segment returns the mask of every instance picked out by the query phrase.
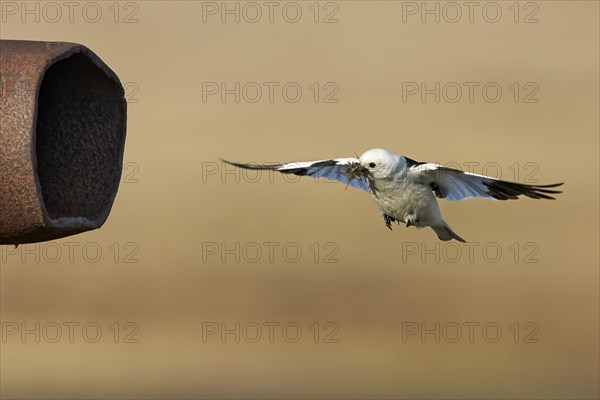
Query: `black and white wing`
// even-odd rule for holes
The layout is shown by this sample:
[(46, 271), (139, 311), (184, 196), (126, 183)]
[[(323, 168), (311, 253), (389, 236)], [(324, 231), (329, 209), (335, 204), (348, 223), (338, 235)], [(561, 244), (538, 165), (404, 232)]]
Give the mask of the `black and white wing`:
[(562, 192), (550, 189), (562, 185), (562, 183), (543, 185), (532, 185), (506, 181), (501, 180), (486, 176), (466, 172), (432, 163), (413, 163), (409, 168), (407, 179), (429, 185), (437, 197), (452, 201), (457, 201), (469, 198), (478, 197), (500, 200), (516, 199), (521, 195), (536, 199), (555, 199), (550, 195)]
[(223, 162), (240, 168), (256, 170), (272, 170), (287, 174), (292, 174), (300, 176), (310, 176), (316, 178), (320, 178), (336, 180), (347, 185), (367, 191), (369, 191), (369, 187), (366, 177), (359, 177), (350, 178), (354, 175), (350, 172), (354, 166), (358, 165), (359, 161), (357, 158), (341, 158), (337, 159), (303, 162), (294, 162), (282, 164), (274, 164), (270, 165), (260, 164), (246, 164), (222, 160)]

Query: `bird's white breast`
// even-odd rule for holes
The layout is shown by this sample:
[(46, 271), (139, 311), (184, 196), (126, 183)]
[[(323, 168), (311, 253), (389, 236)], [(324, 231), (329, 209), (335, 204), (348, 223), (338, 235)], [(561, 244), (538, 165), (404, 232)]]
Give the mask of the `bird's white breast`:
[(382, 212), (402, 222), (406, 222), (406, 217), (413, 213), (424, 227), (441, 220), (441, 215), (437, 201), (431, 190), (428, 186), (421, 184), (412, 182), (393, 180), (382, 180), (378, 179), (373, 184), (374, 192), (371, 193)]

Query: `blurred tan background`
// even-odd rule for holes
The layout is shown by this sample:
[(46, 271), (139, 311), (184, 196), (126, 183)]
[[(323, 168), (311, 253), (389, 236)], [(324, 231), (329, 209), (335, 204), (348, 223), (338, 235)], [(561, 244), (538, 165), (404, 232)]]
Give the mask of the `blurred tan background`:
[[(1, 398), (321, 398), (599, 398), (598, 150), (599, 146), (599, 5), (592, 1), (558, 1), (477, 3), (470, 23), (468, 8), (460, 3), (462, 18), (443, 2), (427, 2), (427, 7), (440, 9), (440, 22), (422, 11), (422, 2), (358, 1), (275, 3), (272, 23), (264, 3), (179, 1), (77, 2), (72, 21), (64, 4), (60, 18), (45, 2), (24, 2), (34, 14), (24, 13), (22, 2), (2, 2), (1, 38), (81, 42), (96, 52), (125, 82), (130, 106), (123, 182), (107, 224), (97, 231), (45, 244), (0, 248), (2, 337), (0, 363)], [(421, 161), (452, 163), (480, 174), (491, 162), (505, 179), (567, 183), (557, 201), (498, 202), (475, 200), (440, 205), (449, 224), (473, 245), (440, 244), (432, 231), (396, 226), (390, 233), (367, 194), (334, 183), (231, 172), (219, 163), (219, 157), (244, 162), (278, 162), (350, 156), (379, 146)], [(225, 82), (231, 90), (240, 81), (240, 101), (205, 92)], [(406, 93), (424, 82), (430, 90), (440, 81), (440, 100)], [(482, 95), (482, 86), (491, 82), (503, 92), (496, 103)], [(221, 7), (240, 10), (240, 23), (229, 13), (221, 23)], [(257, 3), (264, 14), (255, 24), (244, 20), (254, 18)], [(276, 82), (272, 103), (264, 82)], [(476, 82), (472, 103), (464, 82)], [(256, 85), (263, 87), (262, 97), (252, 104)], [(462, 98), (454, 103), (456, 84), (464, 89)], [(303, 89), (300, 100), (291, 102), (296, 87)], [(221, 325), (240, 334), (220, 335)], [(422, 324), (435, 332), (421, 337)], [(258, 325), (263, 335), (253, 343)], [(293, 344), (296, 326), (303, 330)], [(456, 325), (463, 335), (455, 340)]]

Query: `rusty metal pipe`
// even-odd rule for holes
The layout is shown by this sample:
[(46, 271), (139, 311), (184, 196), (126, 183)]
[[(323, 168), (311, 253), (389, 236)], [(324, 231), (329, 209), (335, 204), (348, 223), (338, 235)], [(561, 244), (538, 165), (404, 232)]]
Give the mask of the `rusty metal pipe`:
[(1, 97), (0, 120), (0, 244), (18, 244), (51, 240), (99, 228), (107, 219), (117, 192), (121, 175), (126, 129), (126, 104), (123, 88), (116, 74), (97, 56), (85, 46), (72, 43), (0, 40), (0, 93)]

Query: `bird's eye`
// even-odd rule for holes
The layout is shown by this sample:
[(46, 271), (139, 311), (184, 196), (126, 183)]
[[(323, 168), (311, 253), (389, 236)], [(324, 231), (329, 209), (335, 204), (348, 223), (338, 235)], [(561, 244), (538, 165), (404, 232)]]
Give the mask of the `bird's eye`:
[(376, 167), (376, 164), (372, 162), (369, 164), (369, 167), (373, 168)]

